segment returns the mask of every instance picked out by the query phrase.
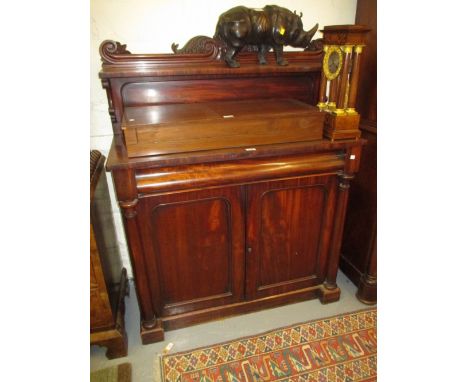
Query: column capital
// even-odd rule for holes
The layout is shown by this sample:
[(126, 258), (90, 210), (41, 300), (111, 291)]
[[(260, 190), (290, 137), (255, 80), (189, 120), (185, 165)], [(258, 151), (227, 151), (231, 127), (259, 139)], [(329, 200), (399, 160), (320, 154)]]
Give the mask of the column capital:
[(352, 45), (343, 45), (342, 47), (341, 45), (341, 49), (344, 53), (348, 54), (352, 53), (353, 49), (354, 46)]
[(355, 46), (354, 47), (354, 52), (359, 54), (363, 52), (362, 51), (365, 45), (357, 45)]

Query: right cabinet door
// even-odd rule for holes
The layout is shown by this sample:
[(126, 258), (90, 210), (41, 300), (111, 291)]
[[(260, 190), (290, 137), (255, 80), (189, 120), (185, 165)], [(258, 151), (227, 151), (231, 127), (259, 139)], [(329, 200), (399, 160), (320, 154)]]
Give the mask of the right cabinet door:
[(323, 282), (326, 268), (335, 209), (337, 183), (337, 175), (312, 176), (254, 184), (247, 187), (247, 246), (246, 298), (255, 299), (289, 292), (317, 285)]

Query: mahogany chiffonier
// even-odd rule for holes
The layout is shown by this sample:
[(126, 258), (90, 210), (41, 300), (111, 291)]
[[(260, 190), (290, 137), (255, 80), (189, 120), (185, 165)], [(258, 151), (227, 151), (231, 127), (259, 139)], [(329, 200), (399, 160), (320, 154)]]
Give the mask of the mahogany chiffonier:
[(91, 215), (90, 238), (90, 343), (107, 347), (106, 355), (109, 359), (127, 356), (127, 338), (124, 321), (124, 297), (128, 292), (126, 269), (121, 267), (112, 217), (108, 186), (104, 169), (105, 158), (97, 149), (90, 152), (90, 211)]
[(121, 207), (140, 309), (142, 342), (147, 343), (163, 340), (164, 331), (218, 318), (318, 297), (324, 303), (339, 300), (340, 290), (336, 283), (342, 234), (350, 182), (359, 167), (362, 140), (358, 128), (359, 115), (354, 109), (356, 67), (359, 63), (359, 45), (366, 31), (363, 26), (325, 26), (323, 46), (343, 47), (341, 73), (331, 80), (323, 72), (323, 49), (283, 53), (289, 64), (284, 66), (275, 65), (273, 55), (267, 56), (268, 64), (259, 66), (253, 53), (239, 54), (240, 68), (229, 68), (220, 59), (222, 47), (213, 39), (200, 36), (194, 39), (196, 47), (187, 46), (173, 54), (131, 54), (124, 45), (114, 41), (104, 41), (99, 48), (103, 63), (100, 77), (107, 94), (114, 135), (106, 167), (112, 174), (117, 199)]

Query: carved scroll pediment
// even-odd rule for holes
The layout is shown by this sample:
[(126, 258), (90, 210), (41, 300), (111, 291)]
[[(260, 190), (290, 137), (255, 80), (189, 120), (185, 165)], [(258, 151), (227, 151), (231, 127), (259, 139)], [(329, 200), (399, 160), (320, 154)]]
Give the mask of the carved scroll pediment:
[(172, 49), (176, 54), (171, 53), (163, 54), (133, 54), (128, 51), (125, 44), (111, 40), (106, 40), (101, 43), (99, 50), (103, 66), (123, 66), (127, 67), (140, 66), (152, 66), (177, 65), (187, 63), (205, 63), (219, 60), (222, 55), (223, 47), (219, 42), (211, 38), (204, 36), (197, 36), (189, 41), (182, 49), (177, 49), (178, 45), (173, 43)]
[(126, 49), (126, 44), (122, 44), (119, 42), (111, 40), (106, 40), (101, 43), (99, 50), (102, 62), (112, 64), (119, 60), (118, 56), (123, 55), (128, 55), (132, 53)]

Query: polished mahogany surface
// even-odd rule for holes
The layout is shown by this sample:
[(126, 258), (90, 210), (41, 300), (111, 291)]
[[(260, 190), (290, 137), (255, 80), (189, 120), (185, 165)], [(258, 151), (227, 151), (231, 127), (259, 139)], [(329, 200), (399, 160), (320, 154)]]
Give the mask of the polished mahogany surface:
[(235, 302), (243, 299), (244, 295), (244, 224), (242, 208), (242, 190), (238, 187), (224, 187), (142, 197), (137, 210), (139, 220), (148, 223), (141, 227), (142, 242), (146, 257), (147, 272), (160, 275), (159, 282), (150, 284), (153, 303), (158, 316), (167, 316)]
[(247, 276), (246, 291), (248, 299), (261, 298), (319, 285), (324, 281), (327, 256), (330, 242), (329, 228), (332, 224), (336, 195), (335, 191), (337, 183), (336, 176), (317, 176), (265, 182), (250, 186), (246, 189), (247, 211)]
[(321, 139), (324, 114), (315, 107), (293, 99), (260, 99), (256, 100), (226, 101), (181, 104), (159, 105), (126, 108), (122, 124), (128, 156), (133, 157), (238, 147), (250, 146)]
[[(322, 52), (285, 52), (284, 56), (289, 62), (288, 66), (279, 66), (275, 64), (258, 65), (253, 54), (239, 56), (242, 66), (234, 71), (223, 62), (215, 60), (211, 55), (190, 54), (170, 55), (104, 54), (102, 58), (104, 62), (99, 75), (107, 94), (110, 114), (115, 134), (122, 134), (121, 123), (123, 119), (124, 108), (134, 106), (143, 106), (169, 104), (185, 104), (203, 102), (282, 98), (292, 98), (314, 106), (317, 105), (321, 71)], [(108, 46), (104, 41), (103, 46)]]
[[(117, 199), (122, 211), (140, 309), (142, 342), (147, 343), (163, 340), (165, 331), (209, 320), (313, 298), (320, 298), (324, 304), (340, 298), (340, 289), (336, 282), (341, 241), (350, 181), (359, 168), (363, 139), (347, 139), (333, 142), (322, 137), (325, 113), (317, 110), (323, 52), (284, 52), (289, 66), (258, 65), (254, 54), (240, 54), (241, 68), (231, 69), (219, 60), (218, 52), (166, 55), (132, 55), (119, 43), (106, 41), (101, 45), (103, 65), (100, 75), (109, 100), (109, 112), (115, 133), (107, 165), (112, 174)], [(137, 151), (141, 138), (146, 143), (145, 151)]]
[(224, 184), (231, 184), (267, 180), (274, 174), (278, 177), (298, 176), (327, 171), (337, 171), (345, 165), (345, 153), (323, 153), (312, 155), (275, 156), (274, 161), (270, 158), (256, 159), (244, 159), (240, 161), (226, 161), (213, 163), (209, 166), (203, 163), (173, 167), (160, 167), (153, 169), (136, 170), (135, 176), (137, 190), (141, 193), (149, 193), (188, 188), (194, 188), (212, 186), (220, 186)]

